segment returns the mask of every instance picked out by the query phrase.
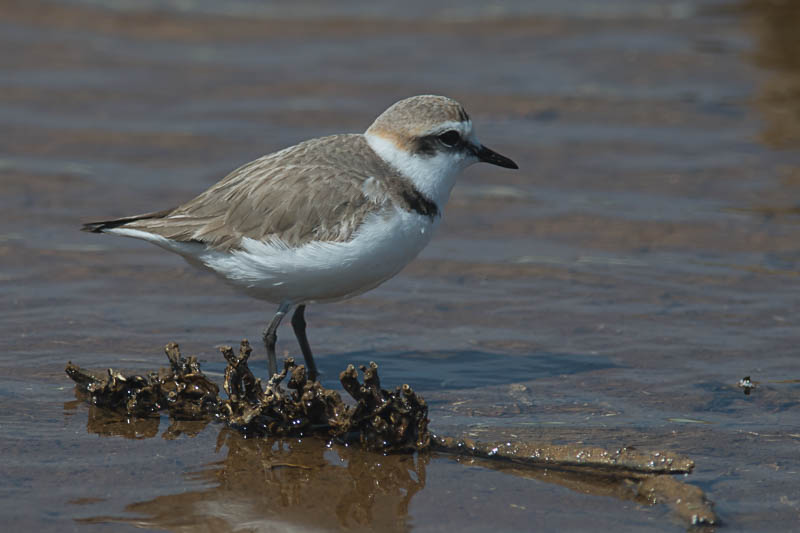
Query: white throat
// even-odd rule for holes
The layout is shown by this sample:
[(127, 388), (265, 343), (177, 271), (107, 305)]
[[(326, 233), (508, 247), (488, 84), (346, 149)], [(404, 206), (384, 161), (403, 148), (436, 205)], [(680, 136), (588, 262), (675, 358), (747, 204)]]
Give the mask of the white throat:
[(464, 168), (473, 162), (447, 153), (439, 153), (433, 156), (425, 156), (415, 155), (399, 148), (391, 141), (381, 136), (369, 133), (364, 133), (365, 138), (368, 144), (377, 155), (402, 175), (408, 178), (425, 197), (436, 203), (439, 208), (443, 209), (448, 200), (457, 177)]

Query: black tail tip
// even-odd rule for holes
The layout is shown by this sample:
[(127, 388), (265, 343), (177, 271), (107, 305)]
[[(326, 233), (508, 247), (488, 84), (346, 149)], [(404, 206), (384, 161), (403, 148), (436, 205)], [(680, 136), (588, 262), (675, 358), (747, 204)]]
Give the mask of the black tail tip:
[(90, 223), (83, 223), (80, 229), (82, 231), (93, 233), (101, 233), (106, 226), (106, 224), (102, 222), (94, 222)]

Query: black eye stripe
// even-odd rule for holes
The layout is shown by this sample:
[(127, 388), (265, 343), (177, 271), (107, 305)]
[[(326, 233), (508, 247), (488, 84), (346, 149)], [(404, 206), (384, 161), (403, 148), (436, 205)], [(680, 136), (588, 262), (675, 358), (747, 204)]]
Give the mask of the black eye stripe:
[[(434, 156), (438, 153), (456, 148), (460, 148), (464, 140), (458, 130), (448, 130), (438, 134), (431, 134), (419, 137), (415, 139), (410, 150), (413, 154), (428, 157)], [(466, 143), (465, 147), (469, 148), (469, 143)]]
[(436, 137), (430, 136), (416, 138), (412, 151), (414, 154), (429, 157), (434, 156), (440, 147)]

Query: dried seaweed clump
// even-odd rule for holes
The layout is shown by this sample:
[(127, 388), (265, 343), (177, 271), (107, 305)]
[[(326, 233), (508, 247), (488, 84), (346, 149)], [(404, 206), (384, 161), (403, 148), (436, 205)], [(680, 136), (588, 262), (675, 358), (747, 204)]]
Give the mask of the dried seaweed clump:
[(337, 392), (325, 388), (317, 381), (308, 380), (305, 367), (287, 357), (282, 371), (268, 380), (265, 387), (247, 366), (252, 350), (248, 342), (243, 340), (237, 355), (230, 346), (221, 348), (227, 364), (223, 386), (228, 399), (220, 399), (218, 387), (204, 376), (195, 357), (183, 358), (176, 343), (169, 343), (165, 350), (170, 362), (170, 368), (147, 374), (126, 376), (110, 368), (105, 375), (81, 369), (69, 362), (65, 371), (90, 398), (91, 403), (103, 407), (126, 410), (130, 414), (145, 415), (167, 410), (174, 418), (199, 420), (217, 418), (248, 436), (297, 436), (318, 433), (346, 442), (358, 441), (366, 449), (385, 451), (409, 451), (425, 449), (431, 443), (428, 431), (427, 405), (407, 384), (392, 391), (381, 390), (376, 363), (361, 368), (364, 375), (363, 384), (359, 383), (356, 369), (351, 365), (339, 375), (342, 385), (356, 402), (353, 406), (346, 405)]
[[(252, 350), (247, 341), (242, 342), (237, 356), (230, 347), (222, 347), (222, 354), (228, 362), (223, 387), (229, 398), (220, 402), (219, 417), (233, 427), (248, 435), (266, 436), (271, 435), (277, 436), (300, 435), (330, 430), (336, 435), (335, 429), (344, 423), (342, 419), (348, 415), (348, 409), (337, 392), (326, 389), (317, 381), (308, 381), (305, 366), (296, 364), (293, 358), (286, 358), (282, 371), (271, 378), (264, 388), (260, 379), (255, 378), (247, 363)], [(288, 378), (287, 391), (280, 385)]]
[(219, 387), (201, 373), (196, 357), (182, 358), (177, 343), (170, 343), (164, 348), (171, 366), (145, 375), (124, 375), (110, 368), (104, 373), (84, 370), (70, 362), (66, 366), (66, 374), (76, 382), (82, 391), (87, 394), (91, 403), (97, 406), (114, 409), (123, 409), (132, 415), (145, 416), (165, 410), (175, 419), (196, 419), (206, 417), (217, 409)]
[(359, 384), (357, 373), (353, 365), (348, 365), (347, 369), (340, 374), (340, 381), (347, 392), (358, 402), (347, 418), (350, 427), (342, 427), (340, 431), (358, 431), (362, 447), (375, 450), (390, 449), (394, 451), (427, 449), (430, 445), (431, 435), (427, 428), (429, 421), (427, 417), (428, 410), (424, 399), (416, 394), (409, 385), (405, 384), (391, 392), (381, 388), (376, 364), (372, 361), (368, 367), (359, 367), (364, 375), (363, 384)]
[[(337, 440), (348, 442), (358, 440), (365, 449), (388, 451), (406, 451), (426, 449), (431, 441), (427, 428), (427, 404), (406, 384), (392, 392), (381, 388), (376, 365), (373, 361), (369, 367), (362, 366), (363, 384), (358, 382), (358, 374), (351, 364), (339, 376), (345, 390), (356, 402), (356, 406), (347, 406), (337, 392), (326, 389), (317, 381), (308, 381), (305, 366), (296, 364), (293, 358), (286, 358), (282, 371), (271, 378), (262, 390), (261, 380), (254, 377), (247, 364), (252, 349), (244, 340), (237, 356), (229, 346), (221, 349), (228, 363), (223, 387), (230, 399), (221, 401), (220, 415), (228, 424), (246, 434), (261, 435), (298, 435), (323, 431)], [(287, 391), (280, 385), (288, 378)]]

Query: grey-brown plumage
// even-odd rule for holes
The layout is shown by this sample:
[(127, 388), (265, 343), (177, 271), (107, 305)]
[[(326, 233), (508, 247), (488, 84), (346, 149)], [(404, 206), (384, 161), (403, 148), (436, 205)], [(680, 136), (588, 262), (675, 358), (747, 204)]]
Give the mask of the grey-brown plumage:
[(239, 168), (189, 202), (172, 209), (83, 225), (85, 231), (114, 233), (147, 240), (183, 256), (193, 264), (209, 269), (252, 296), (280, 304), (264, 335), (271, 376), (277, 372), (275, 348), (278, 327), (284, 315), (296, 306), (292, 322), (312, 380), (317, 372), (306, 334), (305, 304), (349, 298), (379, 285), (399, 272), (428, 243), (459, 172), (478, 160), (508, 168), (517, 168), (515, 163), (478, 143), (468, 116), (459, 103), (443, 96), (424, 95), (401, 100), (382, 113), (364, 134), (331, 136), (307, 141), (258, 159)]
[(313, 241), (327, 241), (340, 242), (348, 240), (368, 214), (394, 205), (432, 217), (439, 214), (438, 206), (420, 194), (408, 179), (398, 174), (370, 149), (363, 135), (343, 134), (310, 140), (255, 160), (235, 170), (219, 182), (192, 200), (174, 209), (84, 225), (85, 230), (95, 232), (122, 226), (147, 232), (180, 242), (199, 242), (219, 250), (238, 249), (244, 236), (261, 241), (278, 239), (292, 248)]

